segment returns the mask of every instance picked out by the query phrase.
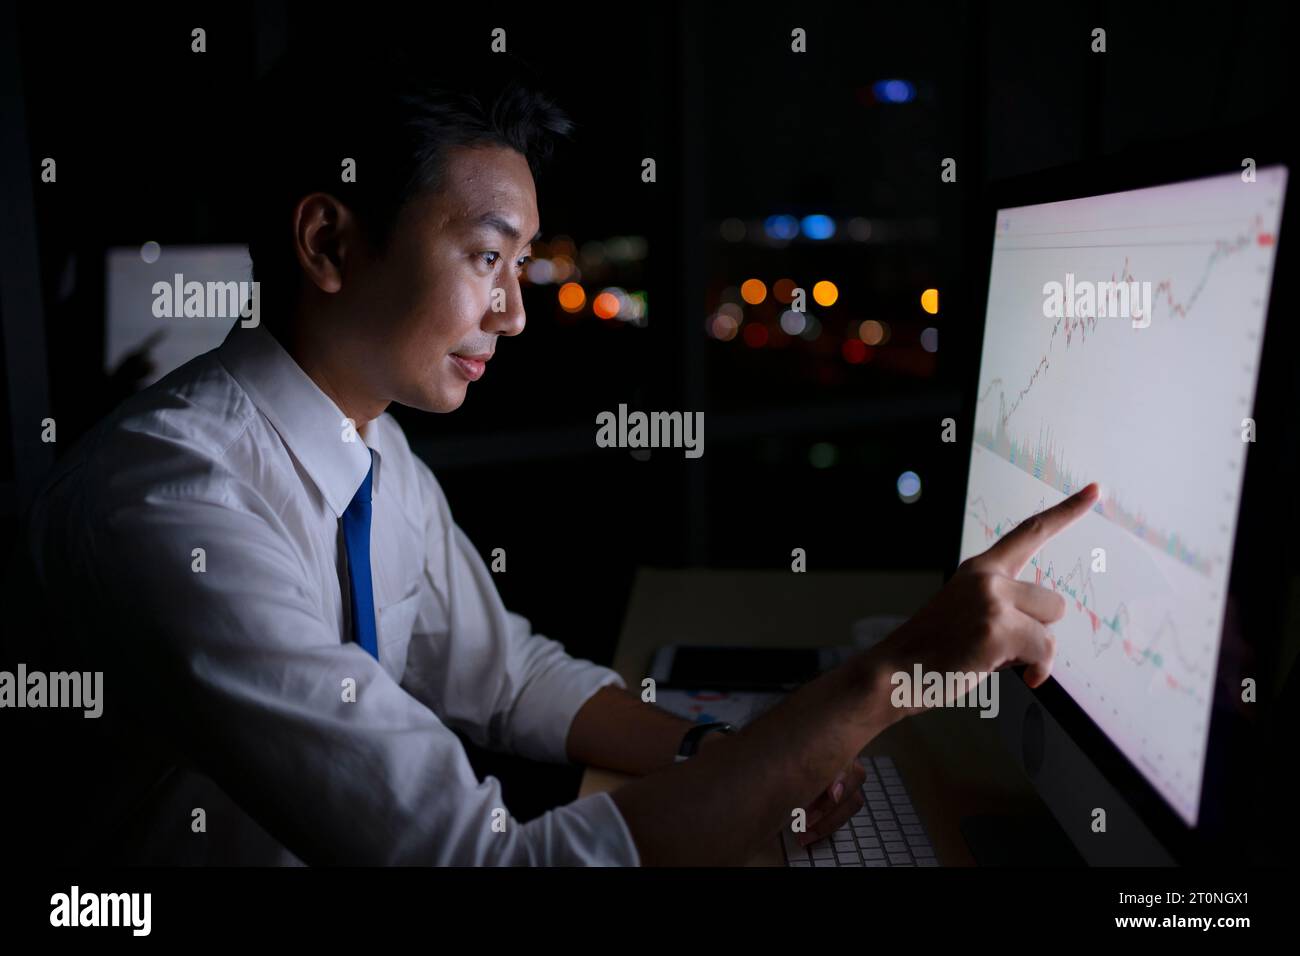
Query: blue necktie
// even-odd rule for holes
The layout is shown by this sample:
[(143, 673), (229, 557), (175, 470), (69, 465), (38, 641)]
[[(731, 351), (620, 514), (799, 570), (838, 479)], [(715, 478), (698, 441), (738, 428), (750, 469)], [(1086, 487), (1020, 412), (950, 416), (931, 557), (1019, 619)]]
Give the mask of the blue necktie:
[(370, 553), (370, 538), (372, 505), (373, 451), (372, 465), (342, 517), (343, 532), (348, 564), (352, 631), (353, 637), (362, 648), (378, 659), (377, 638), (373, 596)]

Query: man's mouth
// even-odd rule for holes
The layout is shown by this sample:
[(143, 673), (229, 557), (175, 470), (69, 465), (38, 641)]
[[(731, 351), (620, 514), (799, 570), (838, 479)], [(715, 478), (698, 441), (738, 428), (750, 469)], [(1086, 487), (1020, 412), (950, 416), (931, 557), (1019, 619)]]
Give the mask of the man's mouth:
[(476, 381), (484, 374), (486, 363), (491, 357), (491, 353), (485, 353), (473, 355), (464, 355), (452, 352), (449, 357), (464, 376), (470, 381)]

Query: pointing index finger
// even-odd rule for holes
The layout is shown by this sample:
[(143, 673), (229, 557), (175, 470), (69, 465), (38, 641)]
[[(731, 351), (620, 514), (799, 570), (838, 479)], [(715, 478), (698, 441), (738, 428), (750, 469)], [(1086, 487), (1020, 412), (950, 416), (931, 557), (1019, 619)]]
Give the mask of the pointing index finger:
[(1024, 520), (989, 549), (986, 554), (993, 564), (1007, 575), (1016, 579), (1030, 559), (1046, 542), (1081, 518), (1100, 497), (1100, 488), (1097, 482), (1091, 482), (1065, 500)]

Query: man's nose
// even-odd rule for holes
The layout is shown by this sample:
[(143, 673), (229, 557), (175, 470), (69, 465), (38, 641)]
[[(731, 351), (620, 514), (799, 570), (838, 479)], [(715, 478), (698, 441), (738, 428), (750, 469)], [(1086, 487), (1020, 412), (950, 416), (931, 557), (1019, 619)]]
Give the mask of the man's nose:
[(522, 290), (518, 277), (512, 276), (495, 288), (484, 323), (485, 329), (500, 335), (511, 336), (519, 334), (524, 330), (526, 318), (522, 297)]

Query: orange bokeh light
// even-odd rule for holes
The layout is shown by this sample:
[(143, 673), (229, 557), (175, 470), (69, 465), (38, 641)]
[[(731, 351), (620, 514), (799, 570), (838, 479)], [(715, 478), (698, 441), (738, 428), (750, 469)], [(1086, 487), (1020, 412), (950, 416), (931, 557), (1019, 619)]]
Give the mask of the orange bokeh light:
[(757, 305), (761, 303), (766, 299), (767, 291), (765, 284), (760, 280), (755, 278), (751, 278), (742, 283), (741, 290), (741, 295), (745, 302), (751, 305)]
[(601, 319), (613, 319), (618, 315), (620, 304), (618, 299), (613, 293), (603, 292), (596, 296), (592, 303), (593, 312)]
[(815, 283), (813, 290), (813, 298), (820, 305), (824, 307), (829, 307), (835, 304), (838, 299), (839, 294), (837, 286), (829, 280), (822, 280)]
[(570, 281), (559, 288), (558, 293), (558, 300), (561, 307), (567, 312), (576, 313), (582, 309), (586, 301), (586, 295), (581, 285)]

